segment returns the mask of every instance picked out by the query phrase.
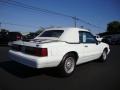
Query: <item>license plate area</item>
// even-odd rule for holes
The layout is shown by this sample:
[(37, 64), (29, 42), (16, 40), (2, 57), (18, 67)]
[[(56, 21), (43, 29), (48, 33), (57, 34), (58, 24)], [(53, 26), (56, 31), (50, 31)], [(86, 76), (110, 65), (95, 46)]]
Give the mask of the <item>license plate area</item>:
[(23, 47), (25, 48), (24, 52), (28, 54), (34, 55), (35, 51), (34, 47), (30, 47), (26, 46), (27, 47)]

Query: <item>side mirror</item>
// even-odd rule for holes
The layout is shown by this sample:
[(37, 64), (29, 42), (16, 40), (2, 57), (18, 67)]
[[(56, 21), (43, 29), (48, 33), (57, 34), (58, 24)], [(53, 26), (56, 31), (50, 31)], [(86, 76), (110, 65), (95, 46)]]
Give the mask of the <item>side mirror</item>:
[(97, 42), (97, 45), (101, 43), (102, 42), (102, 38), (96, 38)]
[(103, 40), (100, 38), (96, 38), (98, 42), (101, 42)]
[(99, 37), (101, 36), (95, 35), (97, 36), (94, 36), (98, 42), (101, 42), (103, 38)]
[(98, 42), (101, 42), (103, 38), (96, 38)]

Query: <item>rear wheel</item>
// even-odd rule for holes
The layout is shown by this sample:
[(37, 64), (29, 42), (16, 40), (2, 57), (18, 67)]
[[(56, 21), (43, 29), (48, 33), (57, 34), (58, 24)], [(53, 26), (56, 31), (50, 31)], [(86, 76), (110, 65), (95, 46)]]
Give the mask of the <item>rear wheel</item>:
[(60, 74), (63, 76), (67, 76), (71, 75), (74, 71), (76, 64), (75, 56), (72, 54), (68, 54), (64, 56), (62, 61), (59, 66)]
[(68, 74), (73, 72), (75, 67), (75, 62), (73, 57), (68, 57), (65, 61), (64, 68), (66, 73), (68, 73)]

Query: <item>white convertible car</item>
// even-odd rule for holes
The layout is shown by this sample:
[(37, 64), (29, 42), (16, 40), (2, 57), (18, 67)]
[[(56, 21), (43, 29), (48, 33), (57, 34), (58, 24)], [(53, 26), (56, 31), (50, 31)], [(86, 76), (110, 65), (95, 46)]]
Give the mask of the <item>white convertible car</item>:
[(58, 69), (61, 74), (67, 76), (71, 75), (73, 72), (76, 66), (77, 65), (90, 61), (95, 60), (102, 61), (106, 61), (107, 56), (110, 51), (108, 44), (98, 41), (96, 39), (88, 30), (79, 28), (53, 28), (51, 29), (47, 29), (45, 30), (39, 35), (35, 38), (29, 41), (30, 42), (21, 41), (17, 41), (13, 42), (10, 50), (9, 51), (9, 57), (10, 59), (25, 65), (31, 67), (36, 68), (55, 67), (59, 67)]

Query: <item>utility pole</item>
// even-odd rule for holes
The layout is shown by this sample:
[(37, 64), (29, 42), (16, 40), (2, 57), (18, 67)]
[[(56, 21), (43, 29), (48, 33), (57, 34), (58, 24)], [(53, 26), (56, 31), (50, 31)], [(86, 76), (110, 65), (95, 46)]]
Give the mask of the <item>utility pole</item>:
[(80, 20), (75, 16), (71, 18), (74, 20), (74, 27), (78, 26), (77, 25), (77, 20)]

